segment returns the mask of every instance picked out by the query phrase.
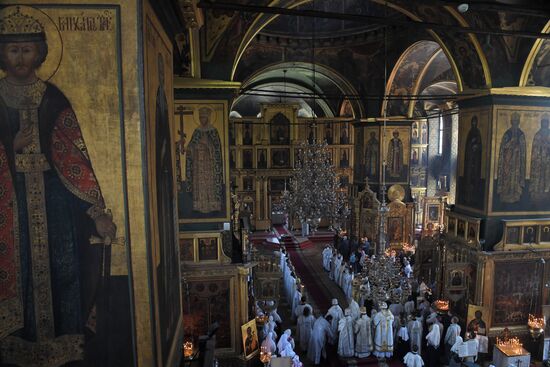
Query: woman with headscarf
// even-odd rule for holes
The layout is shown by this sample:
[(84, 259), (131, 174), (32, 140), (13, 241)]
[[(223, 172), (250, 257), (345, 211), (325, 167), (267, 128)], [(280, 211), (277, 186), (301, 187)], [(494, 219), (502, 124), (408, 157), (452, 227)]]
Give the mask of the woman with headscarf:
[(277, 345), (278, 352), (281, 357), (294, 357), (295, 354), (294, 349), (294, 345), (295, 347), (294, 341), (291, 336), (291, 330), (287, 329), (281, 336)]
[(428, 364), (429, 367), (435, 367), (439, 366), (439, 349), (441, 338), (441, 334), (439, 324), (434, 322), (431, 327), (430, 331), (426, 337), (427, 342)]
[(264, 348), (268, 351), (273, 355), (276, 353), (277, 349), (276, 345), (273, 339), (273, 332), (269, 332), (264, 340), (261, 345), (263, 351)]

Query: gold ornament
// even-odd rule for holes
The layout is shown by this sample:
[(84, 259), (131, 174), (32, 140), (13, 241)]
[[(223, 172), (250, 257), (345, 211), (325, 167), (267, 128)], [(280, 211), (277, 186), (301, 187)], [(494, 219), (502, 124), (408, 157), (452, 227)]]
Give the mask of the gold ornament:
[(398, 185), (397, 184), (391, 186), (388, 191), (388, 198), (392, 201), (397, 200), (401, 201), (404, 199), (405, 195), (405, 191), (403, 187), (404, 186)]
[(15, 9), (15, 12), (9, 13), (0, 18), (0, 39), (5, 42), (8, 42), (12, 40), (16, 40), (20, 42), (24, 40), (29, 41), (45, 40), (44, 26), (32, 16), (21, 13), (21, 9), (18, 5)]

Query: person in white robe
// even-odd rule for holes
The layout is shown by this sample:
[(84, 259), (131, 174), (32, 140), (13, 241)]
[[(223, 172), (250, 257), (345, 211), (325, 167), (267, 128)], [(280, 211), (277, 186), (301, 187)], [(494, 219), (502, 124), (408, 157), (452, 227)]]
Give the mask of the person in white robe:
[(338, 270), (337, 269), (337, 273), (336, 278), (337, 276), (336, 283), (340, 286), (338, 287), (343, 288), (343, 283), (342, 283), (344, 272), (345, 271), (347, 267), (347, 263), (343, 261), (342, 261)]
[(339, 320), (343, 318), (344, 314), (341, 307), (339, 306), (338, 301), (337, 299), (332, 299), (332, 305), (327, 312), (326, 316), (330, 315), (332, 318), (331, 324), (332, 336), (329, 340), (330, 345), (331, 344), (335, 344), (336, 338), (337, 338), (338, 326)]
[(360, 306), (359, 305), (355, 300), (355, 299), (350, 296), (346, 299), (348, 299), (348, 307), (350, 310), (352, 319), (355, 321), (356, 320), (361, 316)]
[(404, 364), (408, 367), (420, 367), (424, 366), (424, 362), (421, 357), (418, 353), (418, 347), (414, 346), (411, 352), (409, 352), (405, 355), (404, 360)]
[(413, 271), (412, 267), (411, 267), (410, 263), (406, 258), (404, 261), (404, 266), (403, 271), (406, 277), (407, 278), (411, 278)]
[(355, 337), (355, 356), (359, 358), (366, 358), (372, 353), (373, 347), (372, 327), (371, 318), (367, 314), (366, 307), (360, 307), (360, 316), (355, 323), (354, 327)]
[(328, 244), (323, 251), (322, 253), (323, 263), (323, 267), (328, 273), (330, 270), (330, 264), (332, 256), (332, 249)]
[(326, 317), (319, 316), (314, 323), (313, 328), (309, 342), (307, 356), (315, 365), (319, 365), (321, 357), (326, 358), (326, 344), (329, 339), (334, 339), (334, 335), (332, 331), (331, 325), (332, 317), (331, 315), (324, 316)]
[(418, 352), (421, 353), (423, 326), (422, 318), (419, 318), (415, 315), (413, 315), (411, 321), (408, 322), (407, 326), (409, 337), (411, 351), (415, 344), (418, 348)]
[(350, 298), (352, 295), (352, 284), (353, 276), (349, 270), (350, 269), (345, 269), (342, 281), (343, 288), (342, 289), (347, 298)]
[(296, 310), (299, 305), (300, 305), (302, 297), (302, 293), (298, 290), (300, 289), (298, 287), (294, 293), (291, 306), (292, 313), (291, 316), (291, 320), (296, 320)]
[(337, 277), (337, 274), (340, 268), (343, 259), (342, 255), (337, 252), (336, 251), (332, 259), (331, 266), (331, 274), (330, 279), (334, 281), (336, 281)]
[(389, 311), (385, 302), (383, 302), (379, 305), (380, 311), (373, 317), (373, 324), (375, 332), (374, 346), (375, 348), (374, 355), (379, 358), (390, 358), (393, 354), (393, 322), (394, 318), (393, 314)]
[(441, 333), (439, 325), (437, 322), (433, 322), (430, 327), (430, 331), (426, 336), (428, 352), (428, 356), (429, 358), (428, 363), (429, 367), (435, 367), (439, 366), (439, 349), (441, 338)]
[(287, 329), (281, 336), (278, 343), (277, 342), (277, 347), (279, 355), (283, 357), (291, 357), (291, 358), (295, 355), (294, 350), (295, 345), (294, 341), (291, 336), (291, 330)]
[(338, 325), (339, 338), (338, 339), (338, 347), (337, 352), (340, 357), (344, 358), (353, 357), (355, 352), (354, 345), (354, 322), (351, 316), (351, 312), (348, 307), (345, 311), (344, 318), (340, 319)]
[(449, 367), (461, 367), (462, 365), (462, 360), (459, 356), (459, 350), (460, 346), (464, 343), (463, 339), (461, 336), (457, 336), (454, 344), (451, 348), (451, 357), (449, 363)]
[(313, 308), (309, 303), (308, 305), (306, 296), (302, 296), (300, 304), (295, 308), (295, 312), (294, 316), (297, 320), (303, 313), (305, 308), (309, 308), (310, 310), (310, 314), (314, 313), (313, 312)]
[(303, 310), (303, 314), (298, 317), (297, 326), (297, 338), (299, 342), (300, 347), (303, 351), (307, 351), (315, 319), (311, 312), (312, 312), (311, 308), (305, 307)]
[(269, 332), (264, 340), (261, 345), (261, 347), (266, 349), (267, 351), (271, 352), (272, 355), (276, 355), (275, 354), (277, 350), (275, 342), (273, 338), (274, 338), (274, 336), (272, 332)]
[(404, 305), (404, 310), (407, 315), (411, 315), (415, 310), (415, 302), (412, 296), (410, 296), (408, 300)]
[(448, 363), (451, 357), (451, 347), (455, 344), (457, 336), (459, 336), (461, 332), (461, 328), (458, 324), (459, 319), (454, 315), (451, 319), (451, 324), (448, 328), (446, 332), (444, 340), (445, 354), (445, 358)]
[(269, 316), (268, 321), (264, 324), (263, 329), (263, 335), (267, 335), (271, 332), (274, 339), (278, 338), (277, 337), (277, 333), (275, 331), (276, 324), (272, 316)]

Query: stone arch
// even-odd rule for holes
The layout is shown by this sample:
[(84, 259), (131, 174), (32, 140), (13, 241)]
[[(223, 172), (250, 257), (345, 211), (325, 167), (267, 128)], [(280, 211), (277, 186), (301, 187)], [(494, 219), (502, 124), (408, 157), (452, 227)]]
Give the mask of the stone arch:
[[(519, 83), (519, 87), (530, 86), (541, 86), (550, 87), (550, 39), (542, 39), (538, 38), (534, 43), (523, 67)], [(548, 21), (540, 33), (550, 33), (550, 21)]]
[[(323, 65), (304, 62), (283, 62), (269, 65), (257, 71), (246, 79), (243, 83), (241, 90), (246, 93), (247, 91), (256, 90), (264, 86), (270, 85), (273, 91), (293, 88), (296, 91), (305, 95), (303, 99), (306, 103), (315, 96), (316, 103), (322, 106), (326, 116), (334, 116), (339, 115), (339, 108), (343, 100), (348, 96), (357, 96), (357, 91), (345, 77), (331, 68)], [(354, 116), (364, 116), (365, 112), (361, 103), (357, 99), (350, 100)], [(233, 103), (234, 106), (245, 97), (241, 95)], [(330, 108), (331, 114), (327, 113), (327, 108)], [(333, 104), (329, 99), (336, 101)]]

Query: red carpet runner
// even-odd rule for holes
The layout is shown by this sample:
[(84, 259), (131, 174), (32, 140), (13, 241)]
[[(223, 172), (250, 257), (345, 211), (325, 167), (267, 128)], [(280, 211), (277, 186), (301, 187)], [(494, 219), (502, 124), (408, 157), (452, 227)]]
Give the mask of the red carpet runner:
[[(287, 247), (287, 252), (293, 265), (294, 265), (295, 269), (307, 290), (308, 295), (312, 298), (314, 302), (317, 306), (318, 310), (324, 313), (331, 307), (331, 300), (323, 291), (314, 275), (308, 268), (303, 259), (302, 256), (301, 250), (290, 247)], [(274, 226), (275, 230), (281, 235), (293, 236), (287, 229), (282, 226)]]

